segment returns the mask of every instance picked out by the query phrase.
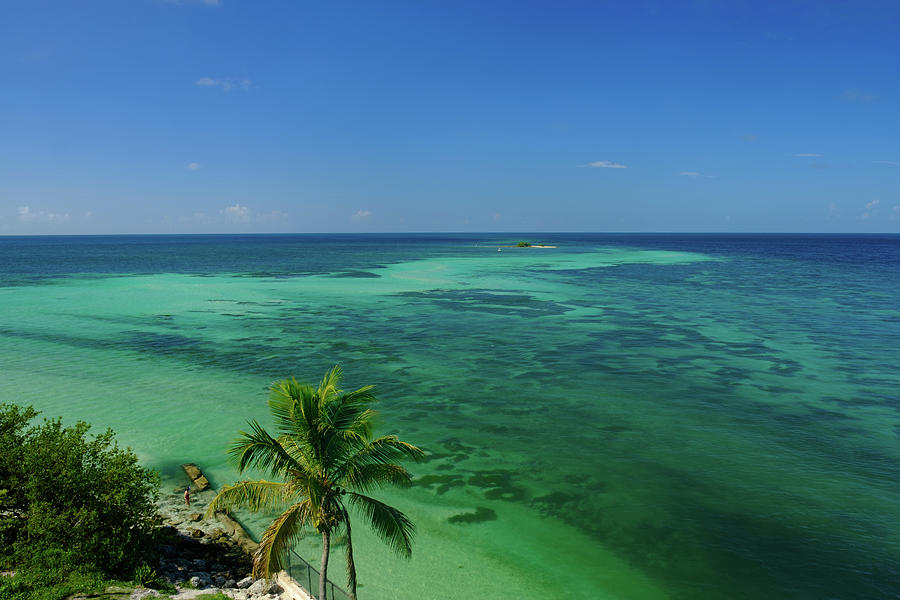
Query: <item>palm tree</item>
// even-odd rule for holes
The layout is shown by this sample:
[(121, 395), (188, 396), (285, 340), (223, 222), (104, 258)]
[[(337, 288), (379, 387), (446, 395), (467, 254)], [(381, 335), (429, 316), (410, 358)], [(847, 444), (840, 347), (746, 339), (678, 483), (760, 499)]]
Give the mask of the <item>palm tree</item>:
[(317, 389), (291, 378), (273, 384), (268, 404), (275, 421), (276, 435), (271, 435), (256, 421), (249, 421), (250, 432), (242, 431), (228, 451), (237, 459), (240, 473), (249, 468), (261, 469), (280, 481), (242, 481), (223, 488), (208, 506), (207, 515), (223, 510), (244, 507), (252, 511), (288, 506), (267, 528), (253, 557), (253, 577), (269, 577), (284, 567), (283, 557), (306, 525), (311, 525), (322, 535), (323, 549), (319, 582), (320, 600), (326, 600), (327, 568), (332, 536), (343, 532), (346, 542), (348, 587), (352, 598), (356, 598), (356, 572), (352, 545), (349, 507), (357, 509), (374, 530), (393, 550), (409, 559), (414, 525), (402, 512), (367, 495), (371, 489), (388, 484), (407, 486), (412, 482), (409, 471), (393, 462), (404, 458), (421, 459), (424, 452), (392, 435), (372, 439), (374, 411), (369, 407), (376, 399), (370, 385), (348, 393), (338, 389), (342, 373), (338, 365), (327, 372)]

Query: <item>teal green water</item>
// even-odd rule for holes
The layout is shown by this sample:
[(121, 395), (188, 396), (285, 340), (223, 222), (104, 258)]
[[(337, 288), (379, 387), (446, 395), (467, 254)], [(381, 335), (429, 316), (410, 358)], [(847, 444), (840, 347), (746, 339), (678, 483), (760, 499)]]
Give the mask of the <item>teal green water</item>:
[[(314, 381), (335, 362), (344, 365), (348, 387), (374, 383), (382, 401), (383, 428), (427, 449), (429, 461), (413, 466), (415, 487), (380, 494), (413, 517), (419, 530), (412, 561), (395, 558), (374, 538), (354, 528), (363, 598), (433, 599), (478, 595), (491, 598), (900, 598), (900, 398), (900, 306), (900, 238), (706, 238), (569, 236), (544, 236), (559, 249), (495, 249), (502, 237), (67, 238), (0, 240), (0, 366), (0, 400), (32, 404), (49, 414), (111, 427), (174, 487), (182, 461), (198, 462), (218, 485), (236, 479), (223, 450), (249, 417), (266, 421), (266, 388), (285, 375)], [(310, 535), (298, 549), (312, 561), (318, 556), (317, 538)], [(343, 581), (339, 554), (331, 568), (334, 580)]]

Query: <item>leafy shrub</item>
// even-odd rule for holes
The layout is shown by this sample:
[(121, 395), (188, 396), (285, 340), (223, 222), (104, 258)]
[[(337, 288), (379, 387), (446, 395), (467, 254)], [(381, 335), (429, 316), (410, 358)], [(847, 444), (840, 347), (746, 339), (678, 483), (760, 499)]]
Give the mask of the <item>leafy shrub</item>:
[(0, 495), (0, 563), (47, 577), (56, 582), (64, 581), (73, 573), (95, 573), (112, 576), (132, 573), (152, 546), (152, 537), (156, 522), (157, 473), (140, 466), (132, 450), (118, 448), (111, 430), (89, 437), (89, 425), (82, 422), (64, 428), (60, 420), (46, 420), (40, 425), (29, 424), (38, 413), (30, 408), (0, 403), (0, 487), (6, 492)]
[(529, 242), (521, 241), (516, 245), (519, 247), (530, 247), (531, 245)]

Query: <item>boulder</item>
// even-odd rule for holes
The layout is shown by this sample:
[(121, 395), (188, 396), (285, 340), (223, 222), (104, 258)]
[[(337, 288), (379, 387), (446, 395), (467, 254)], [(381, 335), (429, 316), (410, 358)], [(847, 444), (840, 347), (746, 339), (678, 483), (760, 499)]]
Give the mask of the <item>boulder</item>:
[(194, 463), (186, 463), (181, 466), (198, 491), (203, 491), (209, 488), (210, 484), (208, 480)]
[(253, 583), (253, 578), (248, 576), (244, 578), (237, 582), (237, 587), (241, 589), (246, 589), (250, 587)]
[(198, 539), (203, 538), (206, 534), (202, 530), (198, 529), (190, 529), (190, 534), (192, 538)]
[(251, 555), (255, 552), (259, 544), (252, 540), (240, 524), (223, 511), (216, 512), (216, 517), (223, 525), (226, 531), (234, 541), (246, 554)]
[(189, 580), (191, 584), (197, 589), (201, 589), (212, 586), (212, 580), (209, 574), (205, 572), (195, 572), (190, 574)]
[(234, 579), (227, 579), (221, 587), (233, 589), (237, 587), (237, 584)]
[(263, 595), (268, 588), (268, 582), (263, 578), (255, 580), (247, 590), (253, 595)]
[(273, 581), (265, 590), (267, 594), (273, 595), (277, 595), (281, 594), (284, 590), (279, 584)]

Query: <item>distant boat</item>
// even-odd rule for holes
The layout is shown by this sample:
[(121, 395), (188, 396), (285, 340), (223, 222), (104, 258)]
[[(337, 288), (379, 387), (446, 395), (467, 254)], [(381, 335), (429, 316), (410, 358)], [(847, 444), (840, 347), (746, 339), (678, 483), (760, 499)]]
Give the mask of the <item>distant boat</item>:
[(498, 252), (502, 252), (502, 248), (499, 248), (498, 246)]

